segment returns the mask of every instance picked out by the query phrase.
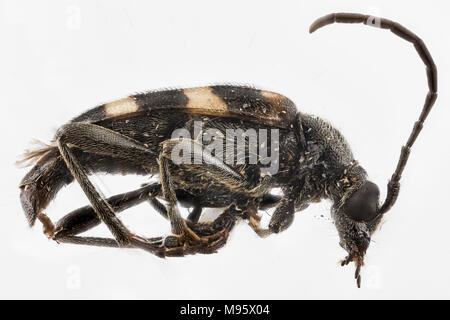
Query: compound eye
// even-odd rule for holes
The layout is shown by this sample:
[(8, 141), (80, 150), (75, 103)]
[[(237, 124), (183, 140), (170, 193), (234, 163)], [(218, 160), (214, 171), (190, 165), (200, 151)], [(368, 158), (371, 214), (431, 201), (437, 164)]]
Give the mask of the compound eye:
[(343, 206), (343, 210), (348, 217), (356, 221), (364, 221), (368, 222), (374, 219), (377, 215), (378, 203), (380, 194), (379, 189), (377, 185), (369, 181), (365, 181), (357, 191), (347, 200)]

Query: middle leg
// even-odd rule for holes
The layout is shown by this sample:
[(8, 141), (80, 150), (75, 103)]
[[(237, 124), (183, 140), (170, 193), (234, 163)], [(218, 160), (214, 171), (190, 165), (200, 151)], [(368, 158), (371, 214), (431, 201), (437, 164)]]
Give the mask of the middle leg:
[[(158, 159), (160, 170), (160, 179), (162, 186), (162, 192), (165, 199), (168, 202), (166, 212), (171, 223), (172, 231), (175, 235), (182, 237), (187, 237), (197, 241), (207, 242), (208, 240), (196, 235), (179, 213), (177, 204), (178, 202), (173, 179), (172, 165), (183, 166), (183, 170), (194, 176), (200, 177), (202, 181), (213, 181), (221, 185), (232, 194), (240, 193), (244, 197), (250, 199), (260, 198), (270, 189), (271, 181), (271, 176), (264, 177), (258, 185), (254, 186), (241, 174), (204, 150), (203, 146), (192, 140), (188, 139), (173, 139), (162, 142), (162, 151)], [(191, 150), (191, 155), (195, 160), (199, 155), (203, 162), (201, 165), (189, 163), (176, 163), (172, 157), (172, 152), (178, 147), (182, 147)], [(194, 211), (192, 218), (197, 219), (197, 212)], [(156, 208), (161, 209), (161, 206), (154, 204)]]

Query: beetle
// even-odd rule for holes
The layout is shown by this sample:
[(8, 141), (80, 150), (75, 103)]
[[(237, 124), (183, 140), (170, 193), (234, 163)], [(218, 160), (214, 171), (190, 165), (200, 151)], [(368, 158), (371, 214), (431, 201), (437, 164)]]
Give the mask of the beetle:
[[(373, 234), (385, 214), (395, 203), (399, 194), (400, 180), (411, 150), (437, 97), (437, 70), (430, 53), (421, 39), (402, 25), (387, 19), (352, 13), (333, 13), (317, 19), (310, 27), (310, 33), (331, 23), (361, 23), (389, 30), (401, 38), (413, 44), (426, 67), (428, 91), (422, 111), (401, 151), (396, 169), (388, 183), (386, 199), (381, 204), (379, 187), (368, 179), (367, 172), (355, 159), (349, 145), (341, 133), (326, 121), (318, 117), (298, 111), (294, 103), (283, 95), (247, 86), (223, 85), (155, 91), (137, 94), (95, 107), (61, 126), (50, 144), (26, 153), (23, 159), (35, 164), (20, 183), (20, 200), (30, 226), (38, 219), (43, 225), (45, 235), (58, 242), (113, 247), (141, 248), (160, 257), (215, 252), (226, 243), (229, 233), (238, 220), (246, 220), (254, 231), (261, 237), (284, 231), (292, 224), (295, 212), (305, 209), (311, 203), (327, 199), (332, 201), (331, 215), (340, 237), (340, 245), (349, 253), (342, 263), (343, 267), (353, 261), (356, 267), (355, 276), (359, 288), (361, 281), (360, 271)], [(172, 234), (165, 237), (145, 238), (134, 234), (126, 228), (118, 217), (118, 213), (144, 201), (148, 202), (170, 222)], [(159, 182), (143, 185), (138, 189), (106, 199), (91, 183), (89, 175), (97, 172), (148, 175), (158, 174)], [(75, 180), (79, 183), (91, 204), (71, 212), (55, 223), (43, 212), (61, 188)], [(206, 131), (194, 132), (199, 121), (223, 137), (231, 130), (239, 130), (244, 142), (244, 161), (239, 163), (235, 146), (225, 152), (231, 157), (231, 162), (220, 161), (215, 150), (214, 155), (202, 139)], [(251, 131), (277, 132), (277, 141), (267, 141), (266, 147), (279, 152), (275, 160), (277, 171), (268, 173), (263, 163), (250, 163), (252, 147), (261, 146), (242, 134)], [(103, 222), (112, 234), (114, 238), (86, 237), (78, 235)], [(199, 222), (202, 210), (207, 207), (226, 208), (213, 222)], [(261, 226), (258, 210), (275, 207), (268, 227)], [(174, 156), (181, 146), (189, 159), (200, 157), (201, 162), (177, 162)], [(173, 137), (173, 132), (179, 129), (194, 133), (193, 137)], [(183, 218), (178, 209), (179, 204), (193, 209), (187, 218)], [(281, 197), (270, 192), (275, 188), (282, 188)]]

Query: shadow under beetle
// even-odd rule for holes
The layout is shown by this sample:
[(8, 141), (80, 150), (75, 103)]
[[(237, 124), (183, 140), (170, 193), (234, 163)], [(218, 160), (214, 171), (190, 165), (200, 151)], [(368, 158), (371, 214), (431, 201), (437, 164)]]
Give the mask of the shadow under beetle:
[[(340, 245), (349, 253), (341, 265), (354, 262), (356, 267), (355, 276), (359, 288), (361, 282), (360, 271), (372, 235), (386, 212), (394, 205), (399, 193), (399, 182), (411, 149), (437, 97), (437, 71), (431, 55), (422, 40), (406, 28), (390, 20), (352, 13), (335, 13), (320, 18), (311, 25), (310, 32), (332, 23), (362, 23), (386, 29), (413, 44), (425, 65), (429, 89), (422, 112), (401, 152), (397, 167), (388, 183), (386, 200), (380, 204), (378, 187), (367, 178), (367, 173), (356, 161), (348, 144), (340, 132), (325, 121), (315, 116), (298, 112), (293, 102), (280, 94), (244, 86), (223, 85), (142, 93), (93, 108), (60, 127), (52, 143), (36, 150), (27, 152), (24, 158), (35, 165), (20, 183), (20, 200), (31, 227), (37, 218), (41, 221), (46, 235), (57, 242), (113, 247), (141, 248), (160, 257), (202, 253), (212, 253), (225, 244), (229, 233), (239, 218), (247, 220), (255, 232), (262, 237), (286, 230), (293, 221), (295, 212), (305, 209), (310, 203), (329, 198), (332, 202), (332, 216), (340, 238)], [(191, 132), (197, 120), (224, 135), (228, 129), (278, 130), (279, 170), (273, 174), (262, 174), (262, 164), (213, 161), (201, 163), (175, 163), (172, 158), (174, 148), (182, 142), (194, 147), (188, 157), (208, 157), (207, 146), (198, 143), (198, 137), (175, 139), (170, 137), (175, 129), (183, 128)], [(170, 221), (172, 236), (145, 238), (134, 234), (126, 228), (116, 214), (146, 200), (161, 214)], [(99, 172), (147, 175), (159, 174), (159, 182), (145, 185), (139, 189), (105, 199), (95, 188), (87, 176)], [(54, 224), (43, 211), (61, 188), (74, 180), (78, 182), (91, 204), (71, 212)], [(102, 222), (108, 227), (114, 238), (87, 237), (78, 235)], [(204, 207), (225, 207), (224, 212), (211, 222), (198, 222)], [(267, 228), (261, 226), (258, 210), (275, 206), (275, 211)], [(178, 210), (178, 204), (193, 208), (188, 217), (183, 219)], [(270, 193), (273, 188), (282, 188), (282, 197)], [(245, 139), (245, 151), (251, 150), (250, 141)]]

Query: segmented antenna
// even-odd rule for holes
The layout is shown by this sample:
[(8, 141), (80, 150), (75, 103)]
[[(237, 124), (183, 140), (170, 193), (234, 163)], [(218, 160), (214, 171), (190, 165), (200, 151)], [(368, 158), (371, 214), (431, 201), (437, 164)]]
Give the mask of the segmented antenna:
[(433, 60), (425, 44), (419, 37), (409, 30), (397, 23), (387, 19), (372, 16), (353, 13), (334, 13), (322, 17), (316, 20), (310, 27), (309, 32), (312, 33), (320, 28), (333, 23), (361, 23), (383, 29), (388, 29), (401, 38), (413, 44), (416, 50), (426, 67), (426, 71), (429, 90), (421, 113), (419, 118), (416, 122), (406, 144), (402, 147), (400, 157), (398, 161), (396, 169), (388, 183), (387, 188), (387, 195), (385, 201), (379, 209), (377, 214), (384, 214), (394, 205), (399, 193), (401, 176), (409, 157), (411, 149), (423, 127), (424, 122), (428, 115), (437, 98), (437, 70)]

